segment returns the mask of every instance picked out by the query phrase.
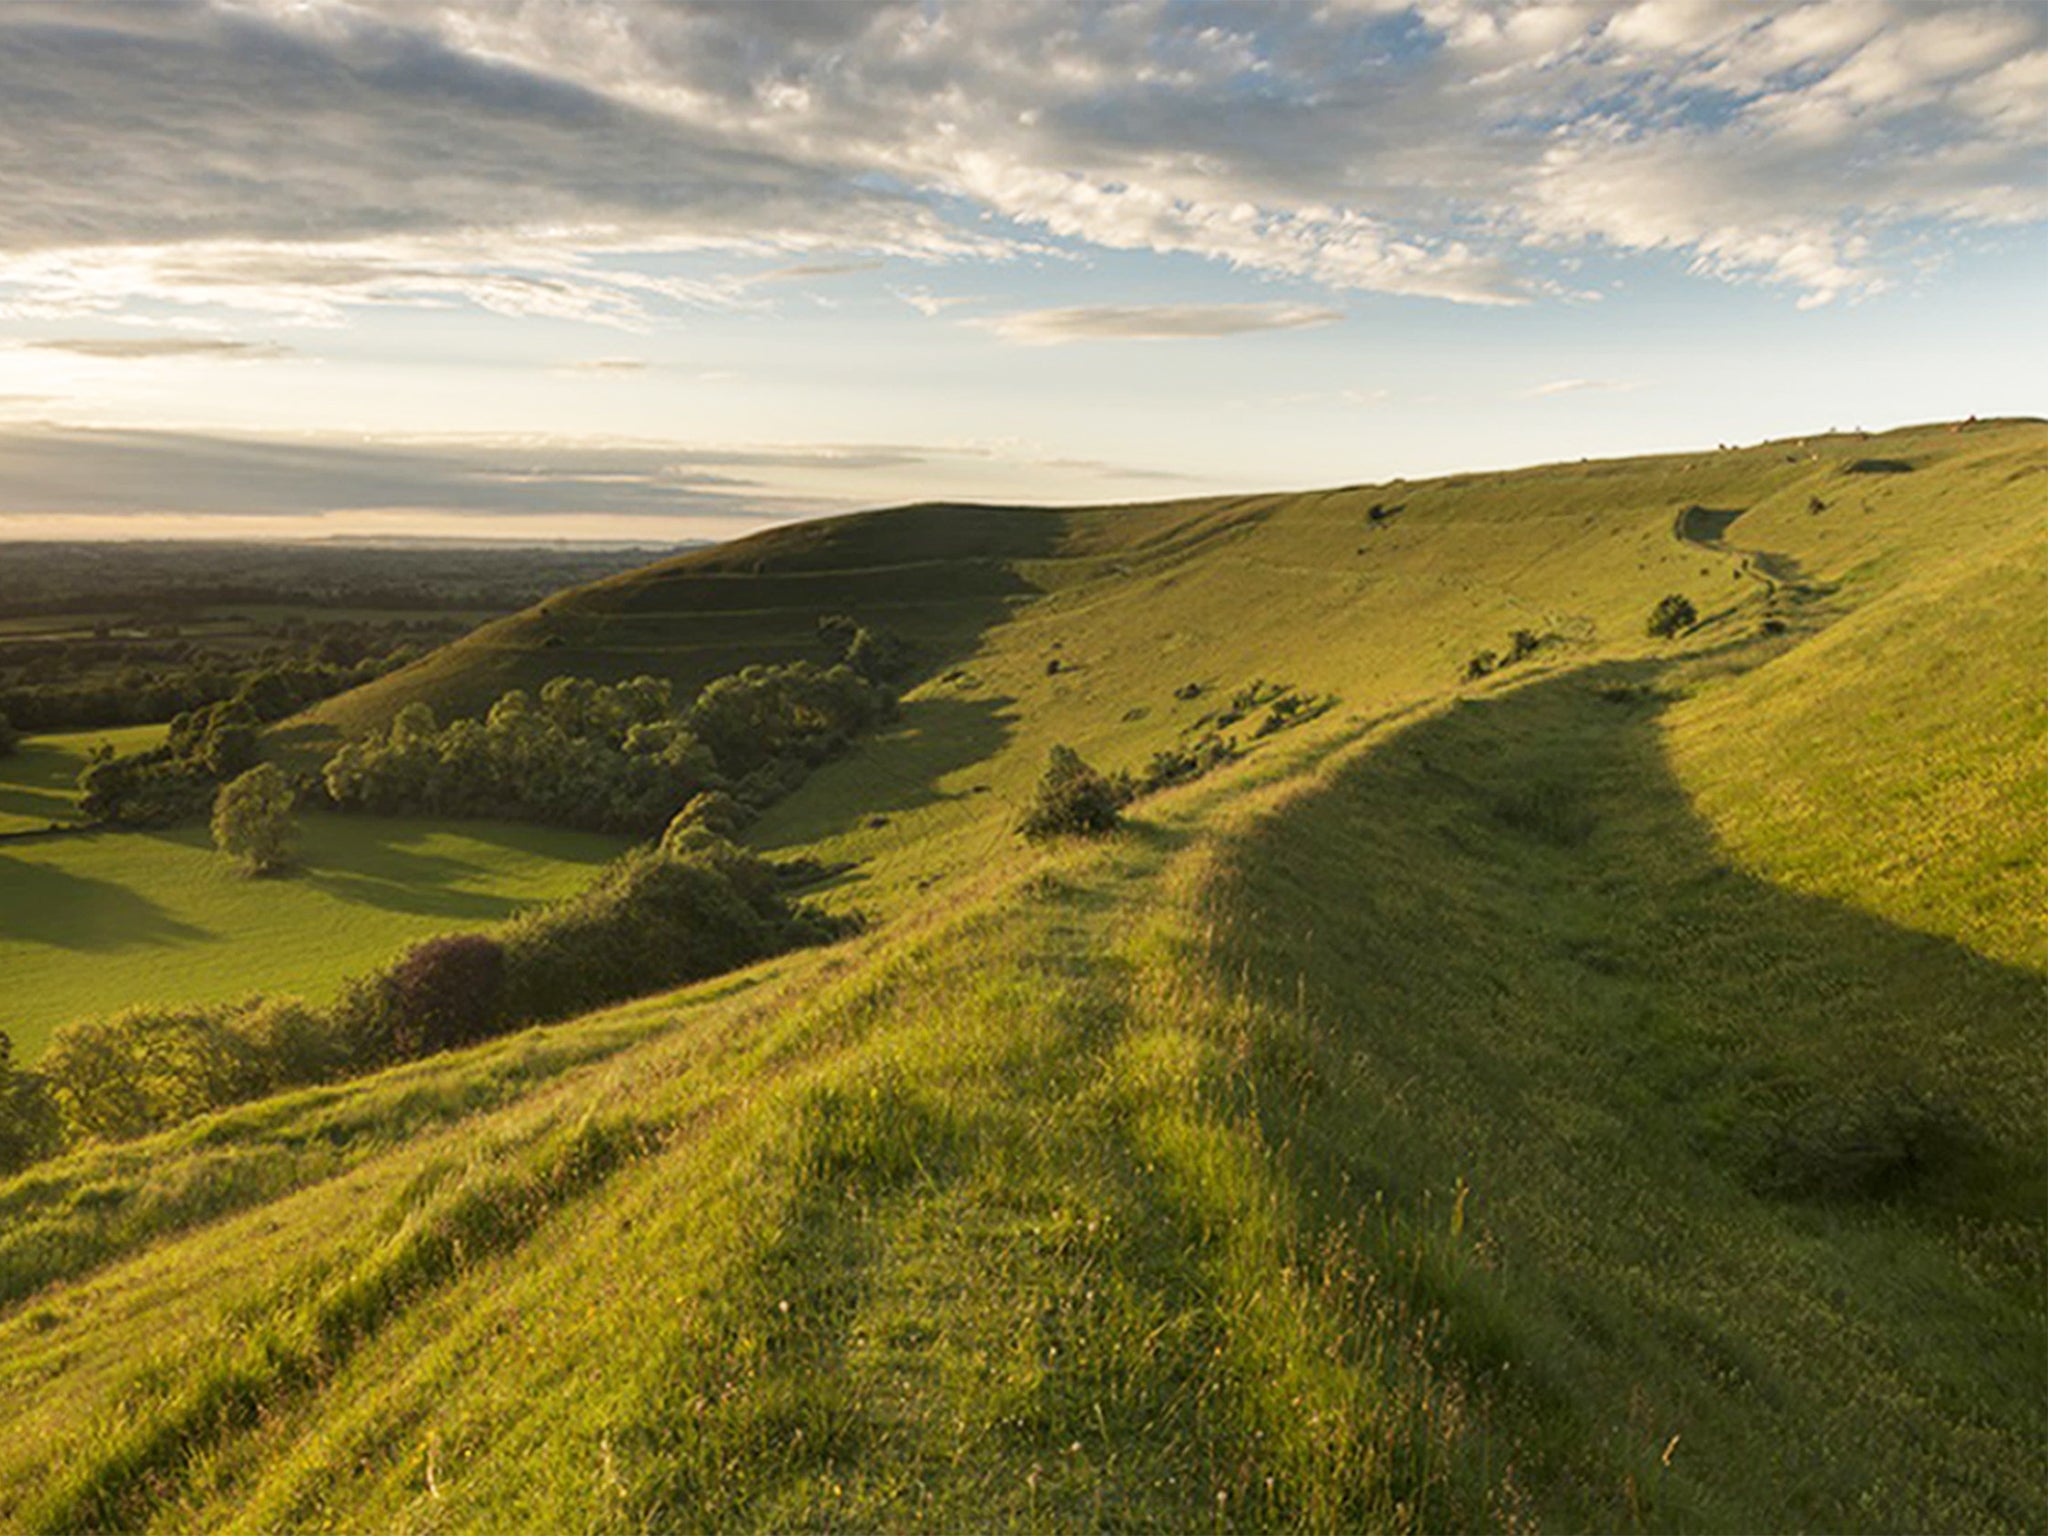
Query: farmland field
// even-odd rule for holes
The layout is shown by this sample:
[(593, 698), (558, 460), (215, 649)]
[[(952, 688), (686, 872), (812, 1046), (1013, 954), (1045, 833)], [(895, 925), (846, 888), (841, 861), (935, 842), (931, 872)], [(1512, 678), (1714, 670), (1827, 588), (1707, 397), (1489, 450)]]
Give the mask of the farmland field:
[(24, 739), (15, 755), (0, 758), (0, 834), (39, 831), (53, 824), (70, 824), (78, 821), (76, 782), (95, 748), (105, 744), (120, 754), (140, 752), (159, 744), (167, 728), (161, 725), (144, 725), (34, 736)]
[(53, 1029), (69, 1019), (145, 1002), (200, 1002), (270, 991), (327, 996), (344, 977), (386, 962), (405, 944), (437, 932), (477, 927), (579, 889), (624, 843), (601, 835), (532, 827), (329, 815), (307, 817), (300, 870), (283, 878), (250, 880), (214, 851), (203, 825), (152, 832), (96, 832), (0, 842), (0, 974), (7, 978), (0, 1018), (24, 1058), (34, 1058)]

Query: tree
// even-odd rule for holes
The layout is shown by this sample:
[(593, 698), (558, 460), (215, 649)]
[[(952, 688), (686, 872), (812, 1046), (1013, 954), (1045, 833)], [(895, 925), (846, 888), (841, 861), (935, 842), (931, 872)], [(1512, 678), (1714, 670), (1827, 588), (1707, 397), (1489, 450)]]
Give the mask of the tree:
[(274, 765), (265, 764), (252, 768), (224, 786), (216, 798), (212, 821), (213, 836), (218, 850), (242, 861), (253, 875), (274, 873), (289, 864), (295, 846), (298, 827), (293, 814), (293, 789), (287, 777)]
[(505, 969), (503, 949), (497, 941), (483, 934), (455, 934), (426, 940), (408, 951), (387, 975), (387, 991), (397, 1017), (397, 1050), (407, 1056), (431, 1053), (484, 1039), (498, 1023)]
[(1063, 835), (1099, 836), (1114, 831), (1120, 824), (1125, 797), (1111, 781), (1088, 764), (1072, 748), (1058, 744), (1051, 749), (1047, 767), (1040, 780), (1032, 802), (1018, 825), (1025, 837), (1037, 841)]
[(18, 750), (19, 735), (5, 713), (0, 713), (0, 759), (12, 755)]
[(1657, 638), (1670, 638), (1697, 623), (1698, 615), (1695, 606), (1688, 598), (1679, 594), (1670, 594), (1659, 600), (1648, 622), (1648, 633)]

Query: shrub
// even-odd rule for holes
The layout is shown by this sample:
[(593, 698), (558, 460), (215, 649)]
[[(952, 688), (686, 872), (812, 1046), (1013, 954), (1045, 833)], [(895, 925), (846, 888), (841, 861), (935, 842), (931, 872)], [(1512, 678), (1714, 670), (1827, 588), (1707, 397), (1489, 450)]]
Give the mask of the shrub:
[(1506, 662), (1510, 664), (1517, 663), (1536, 653), (1542, 645), (1542, 639), (1533, 631), (1525, 628), (1513, 631), (1510, 637), (1510, 644)]
[(0, 1030), (0, 1176), (8, 1175), (60, 1149), (62, 1142), (62, 1118), (40, 1074), (16, 1071), (12, 1064), (12, 1038)]
[(1146, 794), (1195, 779), (1236, 756), (1239, 750), (1234, 739), (1211, 731), (1192, 743), (1155, 752), (1144, 772), (1137, 778), (1132, 794)]
[(275, 765), (263, 764), (249, 770), (219, 789), (212, 814), (212, 836), (219, 851), (242, 862), (251, 873), (259, 875), (277, 872), (289, 864), (296, 844), (297, 826), (293, 813), (294, 792), (288, 778)]
[(5, 713), (0, 713), (0, 757), (6, 757), (15, 754), (19, 745), (19, 734)]
[(773, 865), (699, 829), (690, 829), (688, 850), (678, 855), (647, 849), (628, 854), (576, 898), (522, 915), (504, 929), (507, 1019), (551, 1019), (722, 973), (787, 949), (837, 936), (840, 927), (781, 895)]
[(505, 975), (505, 952), (495, 940), (482, 934), (455, 934), (429, 939), (413, 947), (386, 973), (385, 984), (394, 1023), (391, 1047), (395, 1054), (407, 1057), (433, 1053), (486, 1038), (499, 1022)]
[(1468, 659), (1463, 674), (1466, 681), (1476, 681), (1489, 675), (1497, 669), (1499, 662), (1498, 654), (1491, 650), (1481, 650)]
[(1023, 835), (1035, 841), (1066, 835), (1099, 836), (1114, 831), (1120, 824), (1123, 797), (1112, 782), (1088, 764), (1072, 749), (1060, 744), (1051, 749), (1047, 767), (1018, 826)]
[(253, 1041), (236, 1027), (239, 1017), (254, 1004), (133, 1008), (110, 1017), (75, 1021), (55, 1033), (39, 1067), (72, 1134), (124, 1140), (163, 1128), (214, 1108), (260, 1095), (278, 1085), (278, 1076)]
[(1697, 622), (1698, 616), (1695, 606), (1688, 598), (1680, 594), (1670, 594), (1661, 599), (1654, 609), (1647, 625), (1648, 633), (1657, 638), (1672, 638)]
[(665, 848), (687, 831), (697, 829), (719, 838), (730, 839), (745, 829), (754, 820), (755, 812), (730, 794), (720, 790), (709, 790), (695, 795), (670, 822), (662, 840)]

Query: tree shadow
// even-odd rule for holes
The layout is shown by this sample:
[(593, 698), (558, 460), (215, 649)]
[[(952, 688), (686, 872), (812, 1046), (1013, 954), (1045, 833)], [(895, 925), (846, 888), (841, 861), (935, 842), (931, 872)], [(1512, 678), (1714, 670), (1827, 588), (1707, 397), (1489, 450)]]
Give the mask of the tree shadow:
[(0, 856), (0, 937), (79, 952), (112, 954), (143, 947), (201, 942), (216, 937), (211, 932), (178, 919), (157, 904), (118, 882), (81, 875), (54, 865)]
[(975, 786), (942, 788), (942, 781), (991, 760), (1011, 739), (1018, 719), (1013, 698), (1000, 696), (939, 696), (905, 700), (895, 721), (859, 744), (845, 757), (819, 768), (791, 798), (768, 810), (755, 838), (766, 847), (808, 842), (838, 834), (863, 823), (986, 792)]
[[(1404, 731), (1246, 835), (1210, 895), (1216, 976), (1282, 1019), (1251, 1051), (1246, 1096), (1317, 1221), (1399, 1249), (1459, 1355), (1519, 1405), (1523, 1452), (1569, 1424), (1614, 1455), (1605, 1491), (1554, 1465), (1574, 1521), (1723, 1524), (2034, 1524), (2045, 1515), (2038, 1409), (2024, 1362), (2048, 1342), (2037, 1294), (2048, 1190), (2041, 1041), (2048, 1033), (2043, 977), (1829, 900), (1795, 893), (1735, 868), (1667, 761), (1656, 665), (1607, 665), (1473, 700)], [(1684, 1429), (1693, 1476), (1651, 1467), (1615, 1427), (1647, 1418)], [(1414, 1254), (1444, 1246), (1453, 1188), (1468, 1189), (1487, 1259), (1426, 1264)], [(1619, 1490), (1646, 1471), (1659, 1481), (1658, 1509), (1628, 1508)], [(1968, 1412), (1977, 1438), (1966, 1447), (1943, 1414)], [(1939, 1400), (1959, 1407), (1900, 1414), (1891, 1404)], [(1927, 1326), (1928, 1296), (1941, 1295), (1941, 1327)]]
[[(502, 920), (533, 904), (531, 900), (473, 888), (472, 884), (491, 880), (493, 871), (485, 864), (460, 857), (398, 846), (387, 828), (358, 827), (358, 834), (343, 841), (328, 836), (312, 849), (297, 878), (339, 900), (392, 912), (484, 923)], [(501, 827), (490, 823), (452, 823), (467, 839), (493, 847), (529, 852), (532, 829)], [(609, 854), (581, 856), (568, 849), (549, 848), (550, 860), (601, 865)], [(344, 819), (341, 831), (352, 830)]]

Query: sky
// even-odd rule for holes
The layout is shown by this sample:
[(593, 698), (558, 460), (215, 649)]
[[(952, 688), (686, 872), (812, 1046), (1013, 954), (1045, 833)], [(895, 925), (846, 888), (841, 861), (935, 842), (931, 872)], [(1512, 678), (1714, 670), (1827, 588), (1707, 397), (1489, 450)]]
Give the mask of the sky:
[(864, 506), (928, 499), (1086, 503), (1324, 485), (2048, 408), (2048, 5), (1694, 0), (1261, 0), (1257, 3), (779, 0), (7, 0), (0, 8), (0, 538), (422, 536), (685, 541)]

